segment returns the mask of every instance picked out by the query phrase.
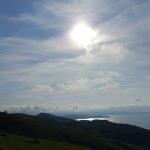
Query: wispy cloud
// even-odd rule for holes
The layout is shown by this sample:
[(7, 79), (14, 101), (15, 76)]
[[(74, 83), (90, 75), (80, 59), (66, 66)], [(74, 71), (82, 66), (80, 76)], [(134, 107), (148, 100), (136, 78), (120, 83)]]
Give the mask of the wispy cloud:
[(114, 81), (120, 77), (119, 73), (111, 71), (107, 72), (103, 71), (101, 71), (97, 73), (98, 74), (93, 77), (89, 78), (83, 78), (76, 80), (70, 81), (65, 83), (61, 83), (59, 84), (59, 88), (64, 90), (71, 91), (75, 91), (79, 92), (91, 90), (98, 89), (104, 89), (104, 86), (106, 90), (106, 86), (111, 85), (109, 84), (113, 85), (117, 83), (114, 83), (118, 81)]
[[(80, 103), (80, 108), (85, 108), (85, 102), (89, 104), (89, 107), (93, 107), (109, 105), (126, 105), (133, 102), (129, 101), (135, 97), (142, 97), (141, 104), (149, 104), (149, 87), (148, 89), (149, 79), (148, 73), (150, 62), (150, 53), (149, 49), (150, 45), (150, 19), (149, 10), (150, 2), (146, 0), (125, 0), (127, 1), (119, 0), (115, 3), (110, 0), (103, 1), (101, 0), (82, 0), (78, 1), (74, 0), (61, 1), (51, 0), (35, 1), (32, 7), (32, 11), (25, 10), (8, 16), (3, 14), (1, 16), (3, 24), (0, 25), (1, 30), (0, 35), (0, 84), (1, 103), (37, 103), (42, 106), (44, 100), (44, 104), (57, 108), (59, 103), (62, 107), (68, 104), (72, 109)], [(99, 42), (88, 48), (92, 49), (88, 55), (84, 48), (79, 48), (70, 38), (69, 33), (73, 25), (81, 21), (86, 22), (98, 33)], [(1, 35), (2, 31), (8, 33), (5, 35)], [(43, 39), (39, 36), (44, 34)]]

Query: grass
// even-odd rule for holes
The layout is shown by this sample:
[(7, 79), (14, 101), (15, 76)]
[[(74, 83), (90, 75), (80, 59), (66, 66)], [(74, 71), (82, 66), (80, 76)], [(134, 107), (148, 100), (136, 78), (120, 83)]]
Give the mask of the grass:
[[(27, 137), (17, 135), (9, 134), (1, 134), (0, 137), (0, 150), (94, 150), (94, 149), (81, 146), (72, 144), (70, 144), (62, 142), (51, 140), (40, 139)], [(115, 144), (110, 141), (106, 140), (108, 141), (105, 144), (107, 143), (107, 146), (109, 146), (109, 149), (108, 147), (98, 148), (100, 150), (124, 150), (128, 149), (137, 150), (146, 150), (138, 147), (135, 147), (131, 145), (122, 145), (122, 143)]]
[(0, 136), (0, 150), (94, 150), (92, 149), (76, 145), (70, 144), (65, 143), (56, 141), (49, 140), (37, 139), (26, 137), (15, 135), (7, 134), (9, 135), (4, 135)]

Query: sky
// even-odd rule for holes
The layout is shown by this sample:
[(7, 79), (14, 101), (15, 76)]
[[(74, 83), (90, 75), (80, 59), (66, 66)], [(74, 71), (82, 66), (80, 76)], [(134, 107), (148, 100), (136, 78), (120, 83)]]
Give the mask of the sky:
[[(27, 110), (35, 110), (52, 112), (65, 111), (70, 111), (74, 112), (88, 110), (102, 109), (112, 107), (137, 106), (142, 108), (150, 106), (150, 16), (150, 0), (61, 0), (0, 0), (0, 109)], [(80, 23), (84, 23), (85, 26), (92, 31), (96, 32), (95, 42), (83, 44), (76, 43), (70, 36), (71, 31)], [(80, 39), (82, 33), (77, 35), (76, 40)]]

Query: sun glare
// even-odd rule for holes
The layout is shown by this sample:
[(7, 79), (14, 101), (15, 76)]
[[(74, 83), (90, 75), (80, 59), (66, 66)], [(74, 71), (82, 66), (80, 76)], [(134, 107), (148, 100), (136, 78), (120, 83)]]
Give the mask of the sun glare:
[(84, 23), (79, 23), (75, 25), (71, 31), (71, 33), (70, 33), (73, 40), (78, 46), (83, 48), (87, 48), (87, 47), (92, 45), (96, 43), (95, 42), (97, 38), (97, 32), (91, 28), (91, 27)]

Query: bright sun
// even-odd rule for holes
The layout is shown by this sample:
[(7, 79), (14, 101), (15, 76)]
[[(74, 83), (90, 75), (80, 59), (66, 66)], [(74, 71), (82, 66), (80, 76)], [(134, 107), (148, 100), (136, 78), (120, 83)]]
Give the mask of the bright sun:
[(83, 48), (87, 48), (92, 45), (96, 43), (97, 36), (97, 32), (91, 28), (91, 27), (84, 23), (79, 23), (75, 25), (72, 30), (70, 34), (71, 34), (71, 36), (74, 41), (78, 46)]

